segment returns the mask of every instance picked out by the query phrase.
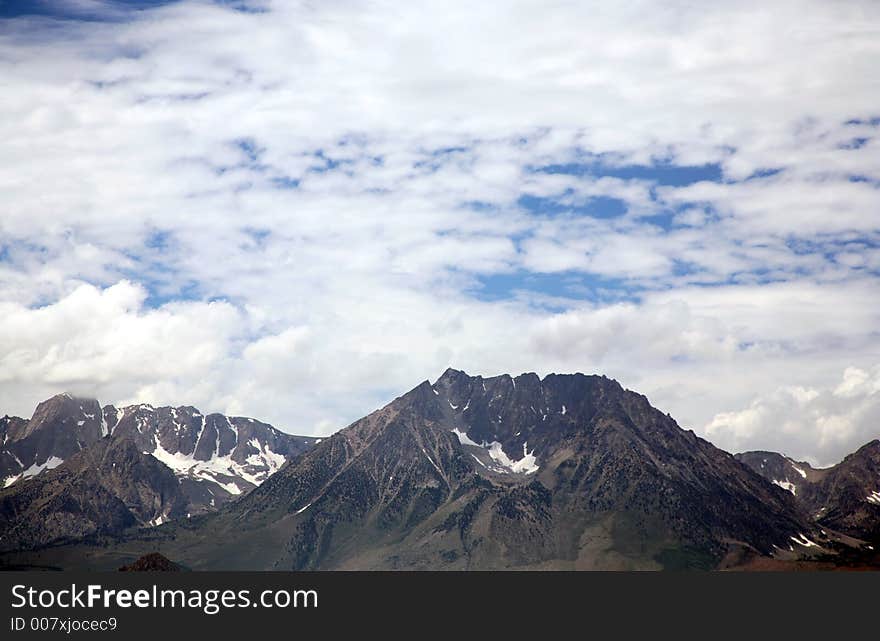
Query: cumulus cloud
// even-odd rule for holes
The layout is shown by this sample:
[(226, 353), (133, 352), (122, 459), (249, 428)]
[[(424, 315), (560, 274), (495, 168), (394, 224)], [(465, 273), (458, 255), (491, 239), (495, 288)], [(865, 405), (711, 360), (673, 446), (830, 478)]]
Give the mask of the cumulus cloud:
[[(880, 12), (872, 1), (759, 3), (667, 4), (516, 3), (260, 2), (258, 12), (194, 0), (111, 16), (113, 21), (23, 17), (0, 23), (0, 70), (6, 84), (0, 110), (0, 182), (5, 198), (0, 224), (0, 410), (27, 415), (39, 398), (66, 388), (113, 401), (182, 402), (257, 416), (292, 431), (327, 433), (452, 364), (477, 373), (599, 371), (616, 376), (698, 431), (781, 386), (827, 389), (847, 366), (869, 371), (879, 360), (876, 341), (880, 229), (876, 60)], [(657, 168), (691, 167), (694, 179), (663, 180)], [(83, 2), (81, 11), (118, 10), (117, 3)], [(831, 457), (836, 444), (816, 441), (812, 456)], [(615, 202), (613, 213), (596, 216), (596, 206)], [(528, 285), (536, 276), (559, 287)], [(856, 448), (862, 432), (841, 440)]]
[(842, 380), (834, 387), (820, 389), (800, 386), (783, 386), (754, 400), (747, 408), (738, 411), (718, 413), (705, 429), (709, 437), (737, 450), (748, 447), (782, 451), (797, 459), (805, 459), (822, 466), (835, 464), (852, 450), (853, 443), (864, 443), (877, 438), (880, 421), (880, 367), (867, 370), (851, 367), (843, 372)]
[(56, 302), (42, 307), (29, 308), (16, 303), (0, 303), (0, 379), (6, 404), (15, 404), (14, 409), (24, 409), (61, 390), (94, 394), (106, 399), (145, 397), (145, 389), (159, 380), (182, 386), (181, 392), (204, 376), (212, 377), (221, 366), (238, 337), (246, 328), (238, 310), (225, 303), (174, 303), (159, 309), (144, 310), (145, 289), (135, 284), (122, 281), (104, 290), (83, 284)]

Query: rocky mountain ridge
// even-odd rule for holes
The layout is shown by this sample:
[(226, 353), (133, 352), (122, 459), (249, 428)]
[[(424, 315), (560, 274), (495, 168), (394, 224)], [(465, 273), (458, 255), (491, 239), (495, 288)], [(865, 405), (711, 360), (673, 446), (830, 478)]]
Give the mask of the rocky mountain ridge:
[(199, 496), (203, 495), (205, 505), (210, 505), (209, 493), (217, 505), (252, 489), (278, 470), (288, 459), (301, 453), (321, 439), (289, 435), (253, 418), (231, 417), (216, 413), (205, 415), (192, 406), (155, 408), (147, 403), (118, 408), (111, 405), (101, 407), (97, 400), (76, 398), (68, 394), (61, 394), (39, 404), (30, 420), (7, 416), (0, 420), (0, 483), (6, 487), (58, 466), (73, 455), (107, 436), (129, 437), (144, 452), (151, 454), (174, 471), (192, 494), (194, 503), (200, 506)]
[(873, 440), (834, 466), (819, 469), (813, 468), (808, 463), (796, 463), (781, 454), (770, 452), (748, 452), (736, 455), (739, 460), (773, 483), (788, 490), (820, 526), (837, 530), (852, 536), (874, 541), (880, 538), (880, 440)]
[(321, 439), (289, 435), (255, 419), (202, 413), (192, 406), (155, 408), (145, 404), (119, 408), (99, 405), (95, 399), (80, 399), (64, 393), (39, 404), (30, 420), (7, 416), (0, 420), (0, 472), (3, 476), (0, 492), (0, 549), (39, 545), (100, 533), (117, 533), (129, 527), (153, 527), (169, 521), (213, 511), (232, 499), (250, 491)]
[[(567, 375), (473, 376), (450, 368), (434, 383), (426, 382), (295, 456), (275, 472), (251, 440), (259, 422), (200, 413), (192, 408), (104, 408), (99, 426), (106, 426), (106, 441), (125, 439), (142, 456), (175, 472), (180, 492), (191, 505), (191, 485), (260, 481), (255, 488), (235, 495), (217, 510), (179, 519), (174, 496), (168, 495), (168, 522), (159, 527), (100, 530), (85, 538), (34, 552), (59, 567), (115, 568), (156, 550), (190, 569), (324, 570), (334, 569), (710, 569), (754, 563), (796, 567), (880, 564), (873, 547), (878, 535), (867, 487), (850, 482), (856, 470), (868, 480), (876, 468), (873, 445), (852, 456), (837, 475), (770, 453), (728, 454), (680, 426), (642, 396), (603, 376)], [(51, 496), (58, 474), (69, 474), (66, 463), (27, 482), (52, 485), (43, 494)], [(34, 557), (9, 551), (0, 561), (27, 566)], [(828, 514), (819, 519), (807, 496), (824, 503)], [(158, 517), (146, 510), (135, 521)], [(21, 435), (26, 429), (18, 422), (12, 430)]]
[[(247, 495), (196, 522), (181, 522), (161, 528), (162, 540), (149, 539), (163, 554), (194, 569), (618, 569), (715, 568), (732, 548), (778, 559), (810, 557), (836, 546), (833, 533), (819, 531), (787, 491), (765, 481), (730, 455), (680, 427), (641, 396), (602, 376), (530, 374), (485, 378), (450, 369), (433, 384), (426, 382), (319, 443)], [(137, 549), (137, 541), (125, 540), (126, 550)]]

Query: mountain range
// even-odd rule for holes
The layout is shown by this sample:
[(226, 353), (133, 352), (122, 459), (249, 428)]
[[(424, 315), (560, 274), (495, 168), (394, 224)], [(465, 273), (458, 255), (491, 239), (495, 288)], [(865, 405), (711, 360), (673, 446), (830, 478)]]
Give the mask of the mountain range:
[(772, 567), (787, 569), (880, 566), (874, 547), (880, 534), (880, 441), (870, 443), (833, 468), (819, 470), (771, 452), (751, 452), (732, 456), (683, 428), (640, 395), (603, 376), (526, 374), (485, 378), (449, 369), (434, 383), (426, 382), (326, 439), (292, 437), (255, 420), (201, 414), (193, 408), (110, 407), (61, 395), (40, 405), (30, 421), (6, 417), (1, 425), (7, 489), (0, 491), (0, 563), (8, 566), (113, 569), (156, 551), (186, 568), (297, 570), (356, 569), (702, 569)]
[(212, 414), (204, 415), (193, 407), (154, 407), (144, 404), (118, 408), (109, 405), (102, 408), (97, 401), (61, 394), (39, 404), (30, 420), (7, 416), (0, 420), (0, 520), (0, 549), (41, 545), (97, 533), (119, 532), (131, 526), (148, 527), (214, 510), (235, 497), (249, 491), (321, 439), (289, 435), (255, 419)]
[(790, 492), (813, 519), (824, 526), (870, 541), (877, 541), (880, 537), (880, 440), (874, 440), (847, 456), (838, 464), (828, 468), (816, 469), (805, 462), (796, 462), (780, 454), (771, 452), (748, 452), (736, 455), (738, 459), (766, 479)]

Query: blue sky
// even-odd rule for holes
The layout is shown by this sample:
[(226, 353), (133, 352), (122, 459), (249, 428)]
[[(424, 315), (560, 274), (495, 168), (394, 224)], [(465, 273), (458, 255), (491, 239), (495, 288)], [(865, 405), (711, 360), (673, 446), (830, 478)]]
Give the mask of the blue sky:
[(880, 434), (880, 360), (877, 295), (880, 266), (880, 174), (877, 60), (880, 18), (875, 3), (794, 1), (769, 9), (753, 1), (708, 6), (576, 3), (418, 3), (144, 2), (62, 2), (0, 2), (0, 69), (6, 86), (0, 112), (0, 180), (5, 193), (0, 236), (0, 411), (27, 415), (41, 398), (65, 389), (111, 402), (192, 403), (202, 408), (256, 416), (295, 433), (327, 434), (450, 366), (481, 374), (585, 371), (611, 375), (728, 450), (769, 448), (828, 463)]
[(116, 1), (62, 0), (58, 1), (40, 0), (1, 0), (0, 5), (0, 18), (10, 18), (32, 16), (41, 16), (69, 20), (106, 20), (126, 12), (136, 12), (142, 10), (160, 7), (172, 3), (176, 0), (132, 0)]

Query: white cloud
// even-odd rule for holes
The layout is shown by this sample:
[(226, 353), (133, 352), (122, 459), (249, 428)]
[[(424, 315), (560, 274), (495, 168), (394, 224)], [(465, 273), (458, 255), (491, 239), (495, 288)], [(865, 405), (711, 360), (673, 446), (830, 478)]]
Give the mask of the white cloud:
[[(243, 13), (200, 1), (180, 2), (114, 24), (17, 19), (0, 33), (0, 69), (5, 85), (0, 111), (0, 183), (5, 199), (0, 221), (0, 408), (27, 415), (36, 401), (65, 387), (113, 400), (185, 403), (256, 415), (291, 430), (321, 432), (345, 424), (450, 364), (486, 374), (507, 371), (599, 371), (614, 375), (696, 429), (780, 386), (827, 389), (848, 365), (867, 371), (876, 364), (878, 221), (876, 126), (848, 121), (876, 116), (879, 9), (872, 2), (803, 0), (766, 7), (755, 2), (628, 4), (389, 2), (266, 3), (267, 13)], [(610, 164), (719, 163), (724, 181), (657, 187), (650, 180), (537, 173), (532, 168), (576, 162), (586, 157)], [(493, 304), (474, 296), (482, 276), (546, 274), (569, 279), (573, 269), (626, 285), (586, 301), (524, 291)], [(599, 196), (621, 199), (627, 211), (616, 219), (530, 215), (520, 197), (549, 198), (564, 208), (576, 208)], [(668, 230), (646, 218), (680, 206), (679, 228)], [(838, 446), (816, 442), (812, 455), (826, 458)], [(767, 168), (783, 172), (760, 179), (743, 179)]]
[(92, 394), (108, 400), (142, 397), (144, 389), (161, 380), (173, 385), (184, 394), (204, 377), (211, 378), (223, 363), (238, 337), (245, 329), (242, 317), (236, 309), (226, 303), (174, 303), (157, 310), (143, 310), (143, 304), (146, 294), (142, 287), (123, 281), (102, 291), (90, 285), (81, 285), (55, 303), (39, 308), (28, 308), (15, 303), (0, 303), (0, 381), (3, 385), (3, 404), (28, 415), (35, 403), (63, 390)]
[(741, 449), (743, 446), (782, 451), (795, 458), (808, 460), (815, 464), (828, 465), (836, 463), (853, 450), (853, 443), (864, 443), (877, 438), (880, 421), (880, 366), (869, 371), (851, 367), (844, 370), (842, 380), (837, 386), (821, 389), (799, 387), (779, 387), (771, 393), (757, 398), (745, 409), (717, 414), (705, 429), (708, 436), (734, 449)]

